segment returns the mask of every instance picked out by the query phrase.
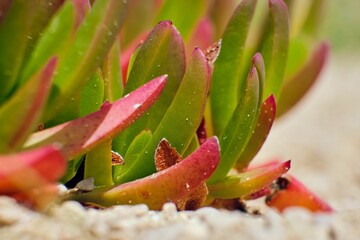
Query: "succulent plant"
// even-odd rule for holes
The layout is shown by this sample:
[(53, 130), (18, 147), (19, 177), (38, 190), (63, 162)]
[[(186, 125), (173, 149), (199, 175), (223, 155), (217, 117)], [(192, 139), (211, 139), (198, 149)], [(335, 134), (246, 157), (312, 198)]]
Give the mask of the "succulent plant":
[[(297, 4), (293, 1), (271, 0), (267, 1), (243, 0), (235, 8), (235, 1), (123, 1), (53, 0), (34, 5), (31, 1), (7, 0), (0, 3), (0, 75), (3, 87), (0, 91), (0, 152), (0, 192), (41, 210), (55, 199), (72, 199), (83, 203), (104, 206), (145, 203), (152, 209), (159, 209), (168, 201), (175, 202), (179, 210), (198, 208), (205, 205), (232, 208), (240, 201), (267, 196), (267, 204), (281, 210), (292, 205), (303, 206), (315, 211), (331, 211), (330, 207), (317, 197), (313, 202), (295, 201), (302, 197), (307, 198), (315, 196), (291, 176), (281, 177), (290, 169), (290, 161), (271, 163), (256, 167), (248, 166), (265, 141), (275, 119), (292, 107), (307, 91), (315, 81), (327, 58), (328, 46), (313, 37), (316, 26), (316, 17), (323, 1), (312, 1), (302, 28), (290, 26), (290, 18)], [(76, 174), (81, 177), (80, 182), (64, 196), (60, 197), (55, 184), (69, 182)], [(282, 189), (278, 183), (286, 178), (287, 183)]]

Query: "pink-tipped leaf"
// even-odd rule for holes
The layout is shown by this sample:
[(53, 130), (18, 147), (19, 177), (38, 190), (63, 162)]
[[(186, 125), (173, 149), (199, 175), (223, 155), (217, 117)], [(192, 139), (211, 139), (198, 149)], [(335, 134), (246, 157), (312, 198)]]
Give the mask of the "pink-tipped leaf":
[(314, 193), (312, 192), (299, 181), (295, 177), (287, 175), (285, 178), (282, 178), (277, 181), (279, 189), (275, 190), (273, 194), (267, 197), (266, 204), (269, 206), (277, 209), (281, 212), (291, 207), (302, 207), (307, 209), (313, 212), (332, 212), (333, 210), (330, 205), (325, 202)]
[(64, 174), (66, 167), (66, 161), (59, 148), (51, 145), (15, 154), (7, 155), (0, 155), (0, 194), (10, 194), (22, 192), (25, 192), (34, 188), (45, 186), (56, 181)]
[(175, 165), (164, 170), (144, 178), (131, 182), (120, 185), (112, 189), (103, 192), (95, 191), (85, 194), (81, 194), (73, 197), (73, 199), (83, 202), (90, 202), (104, 206), (109, 206), (117, 204), (139, 204), (144, 203), (148, 205), (150, 209), (154, 209), (159, 210), (167, 202), (176, 202), (184, 196), (191, 192), (201, 185), (214, 171), (219, 161), (220, 151), (218, 141), (216, 137), (212, 137), (206, 142), (195, 152), (182, 161)]
[(86, 152), (92, 149), (96, 146), (113, 138), (131, 124), (153, 104), (160, 95), (166, 83), (167, 76), (165, 75), (153, 80), (121, 99), (116, 101), (112, 104), (104, 104), (100, 110), (82, 118), (77, 119), (33, 134), (25, 144), (25, 147), (34, 147), (56, 142), (63, 145), (62, 151), (69, 160)]
[(17, 91), (13, 95), (5, 104), (0, 107), (0, 152), (7, 152), (18, 149), (24, 142), (28, 136), (35, 128), (39, 124), (39, 120), (42, 114), (43, 107), (46, 101), (50, 88), (53, 75), (57, 62), (57, 58), (53, 56), (44, 67), (33, 76)]
[(227, 199), (236, 198), (240, 198), (259, 191), (264, 188), (271, 184), (274, 180), (278, 178), (285, 173), (290, 169), (290, 160), (282, 163), (275, 163), (273, 164), (251, 169), (247, 171), (236, 175), (228, 176), (220, 182), (215, 184), (208, 184), (209, 196), (215, 198), (222, 198)]

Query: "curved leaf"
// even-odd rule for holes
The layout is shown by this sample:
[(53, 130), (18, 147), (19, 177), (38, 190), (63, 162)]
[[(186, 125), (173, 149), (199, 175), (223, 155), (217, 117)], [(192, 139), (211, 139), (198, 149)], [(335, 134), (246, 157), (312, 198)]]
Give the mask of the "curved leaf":
[(333, 210), (329, 205), (308, 189), (300, 182), (292, 176), (286, 176), (286, 178), (282, 178), (277, 182), (279, 185), (279, 189), (274, 192), (271, 196), (267, 197), (266, 204), (269, 206), (277, 209), (281, 212), (290, 207), (303, 207), (313, 212), (332, 212)]
[(285, 82), (280, 94), (277, 115), (277, 117), (281, 116), (294, 106), (308, 91), (314, 83), (318, 77), (325, 64), (329, 54), (329, 45), (323, 41), (314, 51), (308, 60), (304, 65), (295, 75)]
[(236, 107), (239, 99), (238, 90), (237, 91), (239, 85), (246, 85), (243, 83), (239, 82), (239, 77), (240, 69), (242, 66), (242, 60), (247, 36), (255, 8), (256, 4), (256, 0), (244, 0), (239, 4), (229, 22), (222, 37), (222, 47), (219, 55), (214, 65), (214, 69), (210, 92), (213, 124), (215, 134), (219, 135), (223, 130), (230, 119), (232, 114)]
[(5, 16), (2, 20), (0, 26), (0, 51), (1, 55), (0, 62), (0, 77), (1, 81), (0, 96), (0, 103), (4, 100), (13, 89), (15, 87), (20, 70), (23, 63), (23, 58), (25, 54), (28, 41), (27, 35), (32, 23), (32, 9), (33, 5), (31, 1), (23, 1), (15, 0), (8, 4), (4, 3), (6, 10)]
[(213, 184), (208, 185), (209, 197), (216, 198), (227, 199), (240, 198), (246, 196), (250, 194), (255, 193), (271, 184), (275, 180), (285, 173), (290, 169), (290, 161), (285, 161), (287, 162), (273, 164), (269, 165), (248, 170), (248, 171), (235, 175), (228, 176), (219, 183)]
[(57, 62), (57, 58), (54, 57), (48, 61), (48, 63), (25, 84), (0, 108), (0, 152), (8, 152), (16, 149), (22, 145), (28, 136), (35, 128), (41, 116), (50, 88), (53, 75)]
[(176, 202), (181, 198), (194, 190), (202, 184), (213, 172), (219, 161), (220, 155), (220, 151), (217, 139), (213, 137), (203, 144), (196, 152), (177, 164), (164, 170), (147, 177), (131, 182), (123, 184), (109, 190), (106, 188), (96, 190), (92, 192), (73, 196), (72, 199), (82, 202), (92, 202), (104, 206), (110, 206), (116, 204), (139, 204), (143, 203), (147, 204), (149, 208), (159, 210), (167, 202)]
[(220, 143), (222, 154), (220, 163), (213, 176), (209, 179), (208, 183), (215, 183), (224, 178), (240, 156), (244, 150), (252, 134), (256, 120), (258, 111), (261, 101), (261, 84), (256, 66), (253, 65), (249, 73), (247, 81), (247, 85), (245, 89), (244, 94), (240, 99), (234, 112), (224, 130), (220, 136)]
[(126, 158), (126, 161), (124, 165), (113, 166), (113, 178), (115, 179), (123, 172), (127, 169), (130, 168), (133, 164), (138, 158), (142, 151), (150, 141), (153, 135), (149, 129), (145, 129), (136, 136), (129, 146), (124, 157), (125, 160)]
[(277, 99), (279, 97), (279, 93), (281, 89), (283, 81), (286, 64), (287, 60), (287, 56), (289, 41), (289, 17), (287, 7), (283, 0), (269, 0), (270, 14), (271, 21), (270, 22), (270, 29), (266, 40), (261, 52), (262, 52), (267, 70), (266, 80), (265, 85), (264, 92), (264, 96), (270, 96), (272, 93)]
[(122, 23), (124, 19), (127, 3), (127, 1), (110, 0), (108, 1), (96, 1), (91, 10), (84, 20), (74, 36), (74, 40), (70, 48), (61, 55), (59, 61), (58, 73), (54, 79), (54, 87), (47, 108), (45, 119), (49, 120), (63, 107), (72, 99), (78, 97), (77, 93), (78, 89), (82, 89), (95, 72), (97, 68), (112, 46), (120, 29)]
[(92, 177), (94, 178), (94, 186), (106, 186), (113, 185), (112, 172), (112, 158), (111, 149), (112, 145), (110, 140), (99, 145), (95, 148), (87, 153), (85, 159), (84, 175), (84, 179)]
[(168, 82), (163, 94), (150, 110), (145, 114), (130, 128), (124, 131), (116, 140), (116, 142), (121, 142), (121, 146), (114, 149), (124, 155), (129, 145), (137, 134), (146, 128), (147, 128), (154, 132), (161, 120), (175, 95), (185, 71), (185, 51), (183, 43), (179, 33), (169, 20), (158, 24), (149, 35), (141, 47), (132, 66), (130, 74), (125, 87), (125, 93), (129, 92), (145, 83), (154, 76), (158, 76), (164, 74), (168, 74)]
[(0, 194), (9, 194), (26, 191), (44, 186), (57, 180), (64, 174), (66, 166), (66, 161), (60, 150), (54, 146), (45, 146), (40, 148), (19, 153), (10, 155), (0, 155)]
[(210, 79), (209, 66), (205, 57), (201, 50), (197, 48), (194, 51), (187, 68), (186, 72), (179, 88), (173, 100), (154, 133), (152, 139), (149, 143), (143, 150), (138, 159), (130, 168), (115, 180), (116, 183), (121, 183), (147, 176), (155, 172), (154, 159), (154, 152), (160, 140), (166, 138), (179, 153), (183, 154), (194, 135), (203, 117), (203, 113)]
[(149, 108), (160, 95), (166, 83), (166, 76), (162, 76), (155, 79), (121, 99), (111, 104), (104, 104), (100, 110), (87, 116), (35, 133), (31, 136), (29, 140), (25, 143), (25, 147), (33, 147), (50, 143), (58, 142), (63, 145), (63, 152), (69, 160), (86, 152), (94, 148), (94, 147), (111, 139), (131, 124)]
[(237, 161), (235, 166), (238, 171), (242, 171), (245, 169), (261, 148), (266, 139), (274, 121), (276, 113), (276, 104), (274, 95), (273, 94), (262, 103), (260, 110), (260, 113), (253, 133), (249, 141), (246, 146), (245, 150)]

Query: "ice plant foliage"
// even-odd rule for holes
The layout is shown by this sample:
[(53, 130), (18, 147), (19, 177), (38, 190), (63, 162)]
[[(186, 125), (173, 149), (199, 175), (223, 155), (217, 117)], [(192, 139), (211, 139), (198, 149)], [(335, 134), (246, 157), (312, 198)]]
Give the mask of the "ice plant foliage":
[[(0, 192), (37, 209), (44, 209), (50, 201), (72, 199), (87, 205), (111, 206), (117, 204), (146, 204), (152, 209), (160, 209), (165, 202), (174, 202), (179, 210), (192, 210), (206, 205), (236, 209), (241, 202), (265, 196), (267, 204), (281, 211), (290, 206), (302, 206), (314, 211), (332, 211), (329, 206), (289, 175), (283, 176), (290, 169), (290, 161), (271, 163), (256, 167), (248, 166), (265, 141), (276, 118), (284, 113), (299, 101), (315, 81), (326, 61), (329, 49), (327, 43), (319, 43), (314, 34), (318, 23), (314, 21), (319, 6), (313, 1), (310, 5), (311, 11), (306, 11), (300, 16), (305, 16), (304, 25), (294, 29), (291, 20), (296, 15), (292, 1), (275, 0), (261, 1), (252, 0), (232, 1), (169, 1), (151, 1), (131, 0), (125, 1), (53, 0), (33, 5), (31, 1), (5, 0), (0, 5), (0, 78), (2, 86), (0, 95)], [(60, 182), (74, 187), (64, 196), (59, 196), (55, 186)], [(144, 19), (139, 21), (139, 13)]]

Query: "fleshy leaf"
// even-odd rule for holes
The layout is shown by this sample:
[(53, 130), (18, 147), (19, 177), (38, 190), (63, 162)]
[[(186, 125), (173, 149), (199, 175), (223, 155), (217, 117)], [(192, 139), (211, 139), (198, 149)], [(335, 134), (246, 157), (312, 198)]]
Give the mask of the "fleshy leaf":
[[(155, 165), (158, 172), (166, 169), (182, 161), (183, 159), (177, 151), (170, 144), (166, 139), (162, 139), (159, 143), (155, 153)], [(194, 210), (202, 206), (206, 199), (208, 192), (205, 182), (189, 193), (185, 195), (181, 198), (177, 200), (176, 205), (178, 210)]]
[(268, 196), (265, 203), (269, 206), (277, 209), (281, 212), (290, 207), (303, 207), (313, 212), (332, 212), (333, 210), (329, 205), (308, 189), (300, 182), (292, 176), (287, 175), (285, 178), (280, 178), (277, 182), (278, 188), (272, 195)]
[(288, 171), (290, 167), (290, 161), (286, 161), (286, 162), (274, 164), (269, 165), (248, 170), (248, 171), (235, 175), (228, 176), (220, 182), (215, 184), (208, 184), (209, 197), (216, 198), (232, 199), (233, 198), (240, 198), (256, 192), (268, 186), (275, 180)]
[[(74, 31), (75, 21), (75, 7), (73, 1), (67, 1), (58, 11), (52, 18), (44, 30), (29, 58), (24, 67), (21, 77), (20, 81), (23, 83), (41, 67), (49, 58), (51, 56), (55, 55), (60, 56), (65, 50), (72, 39)], [(63, 41), (59, 41), (60, 38)]]
[(236, 162), (244, 150), (252, 134), (256, 120), (258, 109), (260, 105), (261, 91), (260, 93), (261, 85), (258, 73), (257, 68), (253, 65), (249, 73), (245, 90), (239, 101), (235, 110), (223, 132), (220, 134), (220, 143), (222, 154), (220, 164), (211, 178), (210, 178), (208, 183), (214, 184), (224, 178)]
[(87, 153), (85, 158), (84, 179), (90, 178), (90, 177), (94, 178), (94, 182), (95, 186), (106, 186), (113, 185), (112, 174), (112, 155), (111, 151), (112, 145), (110, 140), (101, 144), (92, 150)]
[(123, 94), (124, 88), (122, 80), (122, 75), (120, 67), (120, 46), (119, 41), (116, 41), (110, 51), (102, 66), (102, 72), (104, 77), (105, 87), (105, 99), (111, 102), (112, 102), (120, 98)]
[(32, 9), (33, 5), (31, 1), (13, 1), (10, 3), (3, 2), (6, 11), (5, 16), (2, 20), (0, 26), (0, 50), (1, 54), (0, 63), (0, 77), (1, 81), (0, 96), (0, 104), (6, 98), (16, 85), (18, 76), (20, 72), (27, 46), (28, 40), (27, 34), (31, 27), (32, 21)]
[(46, 146), (36, 149), (9, 155), (0, 155), (0, 194), (11, 194), (26, 191), (48, 185), (48, 184), (57, 181), (62, 176), (65, 171), (66, 165), (66, 161), (60, 150), (57, 147), (51, 146)]
[(94, 148), (94, 147), (111, 139), (131, 124), (149, 108), (159, 96), (165, 86), (166, 80), (166, 76), (162, 76), (155, 79), (123, 98), (111, 104), (104, 104), (100, 110), (87, 116), (33, 134), (25, 144), (25, 147), (33, 147), (50, 143), (57, 142), (63, 144), (63, 151), (65, 155), (69, 160), (86, 152)]
[[(169, 20), (173, 21), (179, 31), (184, 39), (185, 43), (189, 40), (190, 36), (193, 31), (201, 16), (205, 14), (206, 8), (206, 0), (199, 0), (195, 1), (189, 0), (183, 0), (181, 1), (165, 1), (159, 14), (157, 21)], [(184, 13), (186, 13), (186, 17), (184, 17)]]
[(127, 1), (110, 0), (108, 1), (96, 1), (91, 10), (82, 23), (75, 34), (72, 46), (60, 56), (59, 62), (58, 73), (54, 79), (53, 93), (47, 106), (47, 114), (45, 119), (49, 120), (52, 117), (73, 98), (78, 98), (77, 91), (83, 88), (88, 81), (93, 75), (99, 65), (111, 48), (115, 40), (125, 16)]
[(313, 52), (309, 59), (304, 65), (297, 73), (284, 83), (281, 93), (279, 97), (279, 102), (277, 116), (281, 116), (295, 105), (308, 91), (313, 85), (320, 73), (323, 68), (328, 57), (329, 51), (329, 45), (326, 43), (321, 43)]
[(158, 76), (164, 74), (168, 74), (168, 79), (167, 84), (162, 95), (150, 110), (145, 114), (130, 128), (124, 131), (115, 141), (121, 143), (121, 146), (115, 146), (115, 150), (122, 154), (125, 153), (129, 145), (137, 134), (146, 128), (154, 132), (165, 113), (176, 93), (179, 86), (185, 70), (185, 51), (183, 43), (179, 33), (169, 20), (158, 24), (149, 35), (141, 47), (132, 66), (130, 74), (125, 87), (125, 94), (137, 88), (146, 82), (154, 76)]
[(247, 167), (250, 162), (255, 156), (261, 148), (266, 139), (274, 121), (276, 113), (276, 104), (274, 95), (273, 94), (262, 103), (260, 110), (260, 113), (253, 133), (243, 153), (242, 153), (235, 166), (238, 171), (241, 171)]
[(147, 177), (131, 182), (123, 184), (109, 190), (107, 188), (95, 190), (92, 192), (73, 196), (72, 199), (82, 202), (90, 202), (104, 206), (110, 206), (116, 204), (137, 204), (144, 203), (148, 205), (150, 209), (160, 210), (162, 205), (167, 202), (177, 202), (177, 200), (191, 192), (203, 183), (213, 172), (219, 162), (220, 152), (219, 146), (216, 137), (212, 137), (206, 142), (194, 153), (179, 163), (171, 167)]
[(125, 182), (147, 176), (155, 172), (154, 159), (155, 150), (160, 140), (166, 138), (181, 155), (186, 150), (187, 146), (195, 134), (198, 127), (203, 117), (203, 113), (207, 95), (210, 77), (209, 70), (209, 66), (205, 57), (201, 50), (196, 47), (190, 60), (184, 77), (174, 98), (154, 133), (152, 139), (149, 143), (143, 150), (138, 159), (132, 166), (118, 178), (114, 181), (117, 183)]
[(129, 146), (125, 154), (124, 159), (126, 159), (126, 164), (119, 166), (114, 166), (113, 169), (113, 178), (116, 179), (121, 173), (125, 171), (125, 169), (130, 168), (138, 158), (141, 153), (146, 146), (150, 141), (153, 135), (149, 129), (145, 129), (136, 136)]
[(37, 73), (29, 79), (29, 81), (15, 92), (10, 99), (1, 106), (0, 111), (0, 124), (1, 128), (0, 135), (0, 152), (8, 152), (19, 148), (24, 142), (28, 136), (35, 128), (39, 124), (39, 120), (48, 95), (55, 67), (58, 60), (54, 57), (48, 61), (48, 63)]
[(230, 119), (236, 107), (239, 100), (238, 89), (240, 85), (246, 85), (243, 83), (239, 82), (239, 70), (242, 66), (242, 61), (246, 39), (255, 8), (256, 0), (244, 0), (239, 4), (229, 22), (222, 37), (222, 48), (218, 57), (215, 63), (210, 92), (213, 124), (215, 134), (220, 135), (223, 130)]
[(264, 57), (265, 65), (267, 69), (265, 87), (264, 92), (264, 96), (269, 96), (273, 93), (276, 98), (278, 98), (282, 86), (286, 64), (287, 58), (287, 54), (289, 42), (289, 17), (287, 7), (283, 0), (269, 0), (270, 14), (270, 30), (268, 34), (264, 45), (262, 51), (261, 51)]

